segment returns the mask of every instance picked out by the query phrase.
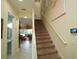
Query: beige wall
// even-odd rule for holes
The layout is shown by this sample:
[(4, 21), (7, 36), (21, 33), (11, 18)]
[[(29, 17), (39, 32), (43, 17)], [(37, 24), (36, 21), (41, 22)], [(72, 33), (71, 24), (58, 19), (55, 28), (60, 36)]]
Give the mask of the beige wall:
[(40, 10), (41, 12), (40, 7), (40, 2), (35, 2), (35, 19), (40, 19), (41, 15), (40, 17)]
[[(76, 5), (76, 0), (71, 0), (73, 1), (69, 0), (65, 0), (65, 13), (67, 13), (57, 19), (53, 21), (52, 22), (53, 18), (53, 15), (55, 17), (56, 16), (56, 12), (59, 12), (53, 8), (48, 10), (47, 12), (49, 12), (42, 15), (43, 16), (43, 20), (47, 28), (49, 33), (50, 33), (51, 38), (54, 42), (54, 44), (55, 44), (60, 56), (64, 59), (77, 59), (77, 47), (76, 42), (77, 44), (77, 38), (76, 34), (71, 34), (70, 32), (70, 28), (77, 27), (77, 21), (76, 8), (77, 10)], [(67, 42), (67, 45), (64, 45), (64, 42)]]
[[(14, 25), (12, 26), (14, 27), (13, 32), (13, 40), (12, 44), (13, 42), (12, 49), (12, 53), (14, 51), (13, 55), (15, 52), (16, 51), (17, 51), (18, 48), (18, 21), (19, 21), (17, 16), (16, 18), (16, 15), (14, 11), (11, 7), (11, 4), (10, 6), (7, 0), (1, 0), (1, 16), (4, 20), (3, 21), (3, 39), (1, 41), (1, 59), (7, 59), (7, 26), (8, 16), (8, 12), (13, 16), (15, 17), (13, 20)], [(16, 47), (17, 49), (15, 51), (15, 49)], [(15, 40), (15, 44), (14, 42)], [(15, 25), (16, 25), (16, 26), (15, 27)], [(15, 31), (15, 29), (16, 29), (16, 30)]]

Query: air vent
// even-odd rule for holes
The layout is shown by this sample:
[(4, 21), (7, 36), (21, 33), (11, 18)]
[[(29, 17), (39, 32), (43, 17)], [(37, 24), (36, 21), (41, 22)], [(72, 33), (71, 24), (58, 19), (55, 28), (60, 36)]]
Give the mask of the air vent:
[(39, 2), (41, 0), (36, 0), (34, 1)]
[(27, 10), (24, 8), (20, 10), (25, 11)]

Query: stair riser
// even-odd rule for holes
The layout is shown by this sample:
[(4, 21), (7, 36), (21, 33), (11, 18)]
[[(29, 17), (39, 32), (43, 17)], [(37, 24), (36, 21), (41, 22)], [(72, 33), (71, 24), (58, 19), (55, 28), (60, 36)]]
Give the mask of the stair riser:
[(48, 34), (49, 35), (47, 31), (46, 33), (42, 32), (43, 33), (36, 33), (36, 35), (41, 35)]
[(50, 48), (54, 48), (56, 46), (49, 46), (47, 47), (37, 47), (38, 50), (43, 49)]
[(37, 34), (36, 37), (41, 36), (49, 36), (49, 34)]
[(39, 39), (43, 40), (41, 39), (50, 39), (50, 37), (36, 37), (37, 41)]
[(42, 33), (49, 34), (46, 32), (36, 32), (36, 34), (44, 34)]

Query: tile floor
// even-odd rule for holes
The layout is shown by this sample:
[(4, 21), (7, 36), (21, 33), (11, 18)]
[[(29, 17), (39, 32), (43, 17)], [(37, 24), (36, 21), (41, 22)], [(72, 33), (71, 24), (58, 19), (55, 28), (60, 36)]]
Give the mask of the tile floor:
[(32, 59), (32, 49), (31, 44), (29, 40), (25, 40), (27, 41), (23, 41), (21, 44), (21, 47), (18, 53), (14, 56), (13, 57), (13, 58), (12, 57), (8, 59), (31, 59)]

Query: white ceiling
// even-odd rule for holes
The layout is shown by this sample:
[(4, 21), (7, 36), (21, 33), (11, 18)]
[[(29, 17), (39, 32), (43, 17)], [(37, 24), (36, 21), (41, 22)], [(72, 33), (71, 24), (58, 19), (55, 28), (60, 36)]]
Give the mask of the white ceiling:
[[(34, 5), (35, 1), (33, 0), (24, 0), (21, 2), (18, 0), (8, 0), (13, 7), (15, 7), (15, 8), (17, 12), (19, 17), (22, 18), (25, 16), (28, 16), (26, 17), (30, 18), (32, 13), (32, 8), (34, 8)], [(22, 9), (26, 9), (27, 10), (22, 10)]]

